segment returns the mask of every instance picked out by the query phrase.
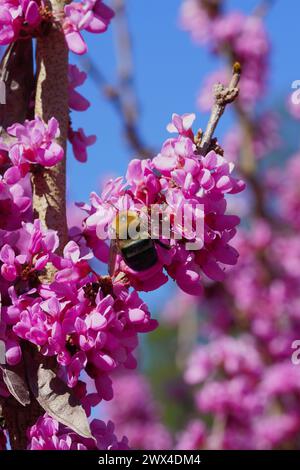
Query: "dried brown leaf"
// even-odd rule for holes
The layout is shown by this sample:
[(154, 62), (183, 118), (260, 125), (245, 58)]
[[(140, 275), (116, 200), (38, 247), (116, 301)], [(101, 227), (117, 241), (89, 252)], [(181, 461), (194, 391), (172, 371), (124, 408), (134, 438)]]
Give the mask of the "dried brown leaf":
[(56, 364), (53, 358), (46, 357), (36, 352), (34, 356), (27, 360), (27, 367), (28, 381), (32, 392), (39, 404), (48, 414), (61, 423), (65, 425), (81, 436), (87, 438), (92, 438), (90, 429), (86, 414), (79, 401), (75, 395), (73, 390), (68, 387), (56, 374)]
[(4, 381), (8, 389), (11, 394), (21, 405), (25, 406), (31, 403), (30, 394), (26, 380), (24, 369), (24, 365), (25, 364), (21, 363), (16, 366), (2, 365), (0, 366), (2, 371)]

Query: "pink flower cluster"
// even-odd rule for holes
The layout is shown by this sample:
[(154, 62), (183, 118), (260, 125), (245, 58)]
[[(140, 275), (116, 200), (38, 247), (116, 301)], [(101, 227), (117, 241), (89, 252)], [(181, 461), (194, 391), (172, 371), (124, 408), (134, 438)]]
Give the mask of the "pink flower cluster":
[(47, 23), (50, 24), (61, 23), (69, 49), (76, 54), (84, 54), (87, 50), (87, 46), (82, 36), (82, 31), (87, 31), (93, 33), (102, 33), (106, 31), (109, 24), (115, 13), (100, 0), (87, 0), (80, 2), (74, 1), (65, 6), (63, 19), (53, 11), (49, 11), (47, 4), (44, 0), (3, 0), (0, 6), (0, 45), (8, 45), (24, 35), (35, 37), (44, 33), (43, 24)]
[[(269, 449), (276, 448), (296, 439), (300, 429), (299, 407), (297, 403), (299, 399), (299, 371), (288, 361), (266, 367), (259, 355), (255, 342), (241, 336), (237, 339), (226, 337), (216, 339), (207, 346), (203, 346), (191, 356), (186, 373), (186, 378), (189, 383), (202, 385), (195, 395), (196, 407), (202, 416), (214, 416), (215, 427), (210, 431), (206, 428), (205, 437), (200, 444), (204, 448), (239, 449)], [(282, 407), (275, 413), (276, 403), (285, 403)], [(199, 364), (200, 372), (196, 371)]]
[[(269, 50), (269, 41), (262, 20), (259, 16), (247, 16), (237, 11), (226, 13), (220, 8), (213, 10), (206, 2), (197, 0), (183, 0), (181, 15), (181, 23), (183, 28), (191, 33), (193, 39), (200, 44), (208, 43), (217, 55), (229, 54), (230, 60), (239, 61), (242, 66), (243, 73), (241, 78), (239, 99), (241, 104), (246, 107), (252, 106), (265, 92)], [(204, 110), (210, 107), (211, 95), (211, 84), (216, 82), (216, 77), (222, 82), (227, 83), (230, 78), (225, 68), (210, 76), (199, 98), (199, 106)]]
[[(63, 258), (55, 254), (58, 243), (58, 237), (54, 231), (44, 229), (38, 219), (32, 222), (30, 190), (27, 175), (15, 183), (8, 184), (8, 170), (6, 170), (0, 186), (1, 235), (0, 242), (0, 290), (2, 294), (0, 333), (0, 340), (5, 342), (7, 363), (12, 366), (18, 364), (22, 356), (20, 341), (26, 340), (38, 346), (43, 355), (56, 356), (60, 370), (60, 374), (81, 400), (88, 414), (91, 408), (103, 399), (110, 400), (113, 394), (110, 375), (113, 370), (123, 367), (134, 368), (137, 362), (132, 354), (138, 343), (137, 334), (155, 329), (157, 322), (151, 319), (147, 307), (139, 298), (136, 292), (127, 288), (124, 284), (113, 282), (110, 278), (98, 276), (88, 264), (92, 256), (83, 245), (81, 251), (73, 240), (66, 245)], [(52, 284), (42, 284), (39, 278), (48, 263), (52, 263), (58, 269)], [(84, 370), (91, 377), (94, 384), (93, 390), (87, 390), (85, 383), (79, 377)], [(1, 377), (0, 384), (0, 392), (3, 397), (10, 395)], [(47, 442), (45, 446), (57, 445), (60, 449), (66, 444), (53, 437), (54, 444)], [(71, 440), (63, 437), (62, 441), (68, 442)], [(116, 446), (113, 442), (107, 445)], [(41, 446), (42, 436), (39, 441)]]
[(71, 51), (77, 54), (84, 54), (87, 50), (87, 46), (82, 36), (82, 31), (87, 31), (93, 33), (102, 33), (106, 31), (110, 22), (114, 15), (113, 10), (104, 4), (102, 0), (84, 0), (86, 1), (78, 2), (74, 1), (64, 7), (65, 17), (63, 21), (63, 28), (68, 46)]
[[(224, 287), (220, 288), (217, 284), (211, 286), (213, 295), (207, 297), (203, 306), (208, 315), (202, 318), (200, 332), (206, 344), (199, 344), (190, 355), (184, 375), (186, 383), (193, 386), (196, 410), (198, 411), (200, 423), (200, 440), (195, 443), (194, 438), (189, 432), (189, 423), (181, 438), (193, 448), (242, 449), (273, 449), (296, 446), (300, 428), (300, 410), (299, 406), (300, 390), (300, 370), (291, 360), (293, 341), (299, 338), (300, 327), (299, 304), (300, 299), (299, 280), (300, 252), (298, 238), (289, 227), (289, 235), (274, 231), (265, 221), (257, 220), (247, 232), (240, 231), (234, 242), (241, 256), (240, 262), (227, 274)], [(214, 424), (211, 429), (205, 424), (212, 419)]]
[(93, 439), (82, 438), (46, 414), (38, 419), (37, 423), (28, 430), (29, 450), (60, 450), (64, 451), (71, 450), (128, 450), (128, 442), (124, 436), (120, 442), (114, 434), (114, 424), (110, 421), (106, 424), (102, 421), (95, 419), (91, 422), (91, 430)]
[(148, 449), (152, 450), (171, 449), (172, 445), (171, 435), (161, 421), (158, 405), (154, 400), (149, 384), (145, 376), (133, 372), (115, 375), (113, 379), (114, 383), (114, 399), (106, 404), (106, 411), (109, 417), (115, 424), (119, 435), (125, 434), (129, 440), (131, 448), (136, 449)]
[[(202, 293), (204, 279), (223, 281), (225, 268), (237, 264), (238, 252), (231, 244), (240, 218), (227, 212), (226, 196), (242, 192), (245, 184), (233, 176), (234, 165), (213, 150), (202, 156), (197, 146), (192, 128), (195, 116), (190, 114), (181, 116), (174, 114), (168, 128), (169, 132), (178, 134), (164, 143), (160, 153), (151, 160), (131, 160), (124, 182), (121, 178), (107, 183), (101, 195), (91, 194), (91, 204), (82, 206), (85, 212), (84, 227), (70, 233), (70, 240), (58, 255), (59, 240), (56, 232), (45, 228), (32, 214), (29, 172), (39, 172), (42, 167), (52, 167), (63, 159), (65, 150), (56, 142), (60, 135), (58, 123), (53, 116), (46, 124), (39, 117), (9, 126), (0, 147), (0, 291), (1, 297), (0, 342), (5, 344), (5, 359), (8, 366), (14, 367), (23, 361), (23, 345), (30, 342), (41, 355), (54, 358), (59, 378), (71, 389), (89, 417), (92, 409), (103, 400), (110, 401), (113, 397), (112, 379), (116, 371), (136, 368), (135, 352), (139, 334), (153, 331), (158, 323), (151, 317), (147, 306), (138, 295), (137, 290), (154, 290), (166, 282), (169, 275), (184, 292), (196, 295)], [(49, 26), (62, 27), (69, 49), (78, 54), (86, 53), (87, 48), (82, 32), (102, 33), (107, 29), (114, 12), (100, 0), (91, 0), (67, 3), (62, 15), (48, 9), (45, 1), (9, 0), (0, 4), (0, 44), (7, 45), (23, 37), (38, 37), (49, 30)], [(142, 208), (150, 209), (153, 204), (162, 207), (171, 222), (171, 239), (161, 237), (155, 245), (158, 259), (156, 265), (145, 271), (133, 271), (118, 253), (113, 275), (99, 275), (92, 264), (95, 258), (108, 263), (108, 242), (98, 236), (112, 224), (117, 212), (130, 210), (140, 215)], [(162, 424), (147, 383), (140, 378), (127, 376), (125, 385), (122, 377), (115, 377), (117, 401), (112, 413), (120, 428), (129, 433), (135, 447), (169, 448), (171, 444), (171, 436)], [(29, 449), (42, 450), (128, 449), (127, 438), (117, 439), (112, 422), (91, 421), (92, 439), (84, 439), (46, 414), (28, 431)], [(256, 412), (256, 402), (251, 403), (252, 389), (258, 380), (257, 363), (235, 353), (238, 365), (226, 368), (245, 372), (245, 380), (233, 386), (241, 394), (249, 387), (249, 410)], [(69, 65), (69, 109), (84, 112), (90, 104), (76, 89), (85, 82), (86, 74), (73, 65)], [(76, 158), (83, 163), (87, 158), (87, 147), (95, 142), (95, 136), (86, 136), (82, 128), (75, 132), (70, 122), (68, 134)], [(204, 441), (205, 428), (199, 419), (189, 424), (186, 434), (195, 431), (195, 444)], [(176, 216), (184, 207), (188, 207), (193, 224), (187, 228)], [(197, 399), (198, 407), (204, 406), (208, 413), (214, 410), (206, 396)], [(0, 375), (0, 393), (4, 398), (10, 395), (1, 370)], [(225, 408), (231, 410), (230, 394), (233, 390), (227, 386)], [(187, 248), (187, 242), (197, 242), (198, 248), (192, 251)], [(230, 344), (224, 346), (224, 353), (230, 355), (234, 347)], [(203, 221), (203, 234), (197, 231), (197, 220)], [(213, 367), (225, 367), (226, 360), (220, 360)], [(129, 414), (134, 423), (133, 429), (126, 424)], [(45, 272), (51, 268), (53, 275), (45, 281)], [(5, 436), (0, 433), (0, 446), (5, 447)], [(238, 414), (243, 418), (245, 411), (241, 405)], [(219, 409), (223, 407), (222, 397), (218, 397)], [(243, 35), (241, 29), (235, 36)], [(284, 426), (290, 426), (287, 418)], [(208, 374), (213, 368), (208, 365)]]
[[(34, 226), (26, 227), (29, 232), (28, 243), (24, 243), (24, 238), (17, 254), (10, 246), (4, 245), (1, 250), (2, 274), (8, 280), (15, 279), (15, 287), (8, 288), (12, 304), (2, 308), (2, 318), (6, 326), (4, 336), (7, 350), (6, 359), (9, 364), (17, 364), (21, 358), (20, 339), (26, 340), (38, 346), (42, 354), (50, 356), (55, 355), (68, 385), (76, 388), (89, 414), (90, 408), (103, 399), (108, 400), (112, 398), (110, 373), (120, 367), (135, 368), (136, 361), (132, 354), (138, 343), (136, 334), (150, 331), (156, 327), (156, 321), (150, 319), (150, 315), (146, 306), (139, 298), (135, 291), (130, 291), (122, 284), (113, 282), (108, 278), (104, 278), (93, 273), (87, 261), (90, 255), (81, 256), (79, 247), (71, 240), (65, 248), (63, 258), (53, 254), (57, 244), (56, 233), (43, 232), (36, 220)], [(36, 286), (36, 277), (50, 259), (58, 271), (52, 284)], [(88, 393), (78, 378), (84, 370), (93, 379), (97, 392)]]
[[(88, 50), (81, 33), (85, 30), (94, 33), (104, 33), (114, 15), (113, 11), (100, 0), (90, 0), (82, 2), (72, 2), (65, 6), (63, 18), (54, 11), (50, 11), (43, 0), (4, 0), (0, 6), (0, 45), (7, 45), (22, 37), (37, 37), (46, 32), (45, 23), (54, 24), (61, 23), (69, 49), (76, 53), (83, 54)], [(43, 151), (40, 139), (45, 132), (42, 122), (37, 120), (25, 123), (25, 129), (22, 129), (20, 123), (13, 126), (7, 131), (12, 135), (19, 138), (19, 142), (24, 146), (24, 151), (16, 147), (11, 148), (10, 156), (14, 164), (19, 167), (18, 171), (22, 171), (20, 167), (24, 162), (39, 163), (45, 166), (52, 166), (62, 158), (62, 150), (54, 143)], [(69, 107), (77, 111), (85, 111), (90, 105), (88, 101), (74, 89), (82, 85), (86, 78), (86, 74), (79, 71), (75, 65), (69, 65)], [(86, 136), (83, 129), (73, 130), (70, 123), (68, 134), (69, 139), (72, 145), (75, 158), (84, 163), (87, 158), (87, 147), (95, 143), (96, 136)], [(32, 147), (30, 152), (27, 147), (29, 143), (38, 149), (38, 155)], [(49, 134), (55, 129), (49, 130), (48, 138), (58, 137)], [(49, 125), (57, 125), (54, 120), (50, 120)], [(14, 169), (14, 175), (18, 170)]]
[[(47, 167), (51, 167), (61, 161), (64, 155), (63, 149), (55, 140), (60, 136), (60, 132), (57, 120), (52, 117), (46, 125), (38, 116), (32, 120), (26, 120), (24, 124), (14, 124), (6, 129), (8, 136), (6, 140), (0, 139), (0, 146), (1, 158), (5, 164), (11, 162), (11, 165), (4, 174), (1, 181), (11, 184), (15, 184), (27, 174), (32, 164), (37, 164)], [(69, 108), (78, 111), (85, 111), (90, 105), (89, 101), (80, 94), (75, 88), (83, 84), (86, 78), (86, 73), (79, 70), (76, 65), (69, 65)], [(79, 161), (84, 163), (87, 159), (87, 147), (95, 143), (96, 139), (95, 135), (86, 136), (82, 128), (76, 131), (73, 130), (70, 123), (68, 137), (72, 145), (75, 158)]]
[(4, 142), (0, 142), (0, 149), (7, 152), (12, 165), (4, 174), (3, 179), (10, 183), (15, 183), (25, 176), (29, 170), (30, 164), (38, 164), (47, 167), (53, 166), (63, 159), (64, 152), (61, 146), (54, 141), (55, 138), (59, 137), (60, 133), (57, 120), (52, 117), (46, 125), (38, 116), (33, 121), (26, 120), (24, 124), (15, 124), (7, 128), (9, 139), (8, 143)]
[(22, 221), (29, 220), (31, 204), (29, 179), (26, 177), (16, 183), (10, 181), (9, 172), (6, 172), (4, 177), (0, 174), (0, 224), (1, 246), (5, 238), (6, 230), (14, 230), (20, 227)]
[[(113, 397), (111, 372), (122, 367), (135, 368), (136, 362), (133, 353), (138, 343), (138, 334), (153, 330), (158, 323), (151, 318), (147, 307), (134, 290), (106, 276), (100, 276), (93, 271), (89, 263), (93, 256), (82, 240), (80, 248), (72, 239), (65, 247), (63, 257), (55, 254), (59, 241), (56, 232), (44, 229), (40, 221), (33, 219), (31, 208), (31, 191), (28, 171), (36, 165), (50, 166), (55, 164), (63, 157), (63, 149), (53, 140), (60, 135), (56, 120), (52, 118), (47, 125), (37, 118), (22, 124), (16, 124), (7, 129), (9, 138), (2, 142), (2, 161), (0, 185), (0, 280), (1, 306), (0, 340), (5, 342), (7, 365), (16, 366), (22, 358), (21, 342), (28, 341), (37, 346), (43, 355), (56, 357), (61, 378), (74, 390), (88, 414), (102, 399), (109, 400)], [(77, 448), (77, 438), (48, 417), (45, 423), (41, 417), (38, 427), (32, 430), (32, 448), (66, 448)], [(98, 448), (114, 448), (125, 445), (125, 440), (118, 444), (114, 437), (111, 423), (107, 429), (96, 423), (94, 435), (99, 434)], [(57, 272), (51, 284), (42, 282), (44, 271), (51, 263)], [(91, 391), (81, 379), (83, 371), (92, 379), (93, 385)], [(1, 396), (10, 396), (1, 374), (0, 383)], [(73, 85), (81, 81), (79, 70), (72, 68)], [(86, 102), (73, 91), (73, 103), (81, 101), (81, 109)], [(78, 442), (79, 449), (92, 444)], [(108, 432), (111, 438), (105, 437)]]
[(16, 41), (21, 33), (33, 34), (37, 27), (41, 24), (42, 18), (42, 10), (45, 6), (44, 0), (2, 0), (0, 7), (0, 45), (6, 45)]
[[(238, 193), (244, 189), (244, 183), (232, 176), (234, 166), (212, 150), (205, 156), (198, 155), (191, 126), (195, 117), (194, 115), (174, 116), (172, 122), (168, 127), (169, 132), (179, 132), (177, 137), (168, 139), (164, 144), (159, 154), (152, 160), (132, 160), (128, 167), (125, 183), (120, 178), (107, 184), (101, 196), (91, 193), (91, 206), (82, 206), (88, 213), (85, 223), (85, 236), (88, 244), (102, 261), (107, 261), (107, 251), (105, 241), (96, 235), (106, 233), (112, 224), (117, 212), (132, 210), (139, 214), (142, 208), (150, 208), (155, 204), (165, 208), (171, 222), (172, 240), (160, 239), (168, 247), (157, 245), (158, 262), (150, 269), (140, 272), (133, 271), (124, 262), (122, 258), (118, 257), (115, 274), (124, 273), (132, 285), (139, 290), (152, 290), (167, 282), (167, 276), (164, 271), (186, 292), (197, 295), (201, 292), (203, 274), (212, 279), (223, 280), (225, 265), (235, 265), (239, 254), (228, 244), (235, 234), (235, 227), (240, 222), (237, 216), (226, 214), (226, 195)], [(189, 230), (185, 230), (180, 223), (176, 222), (176, 214), (188, 206), (194, 223)], [(195, 226), (196, 217), (203, 220), (203, 235), (197, 232)], [(198, 242), (199, 250), (190, 250), (186, 249), (186, 241)], [(174, 234), (180, 235), (181, 239), (175, 238)]]
[(206, 435), (206, 431), (204, 423), (200, 420), (195, 419), (188, 422), (184, 430), (179, 433), (177, 437), (177, 441), (175, 449), (182, 450), (193, 450), (200, 449), (204, 447)]

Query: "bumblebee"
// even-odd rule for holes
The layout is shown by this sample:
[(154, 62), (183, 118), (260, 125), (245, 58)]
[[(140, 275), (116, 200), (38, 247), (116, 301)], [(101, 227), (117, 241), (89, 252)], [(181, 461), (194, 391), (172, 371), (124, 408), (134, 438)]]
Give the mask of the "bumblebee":
[[(131, 211), (124, 211), (119, 213), (115, 220), (114, 228), (115, 234), (115, 239), (111, 240), (110, 251), (109, 271), (110, 275), (114, 275), (116, 256), (119, 252), (127, 266), (133, 270), (139, 272), (149, 269), (157, 263), (158, 257), (155, 245), (155, 242), (159, 242), (159, 240), (152, 240), (145, 226), (138, 213)], [(135, 232), (134, 237), (130, 237), (130, 233), (133, 228)]]

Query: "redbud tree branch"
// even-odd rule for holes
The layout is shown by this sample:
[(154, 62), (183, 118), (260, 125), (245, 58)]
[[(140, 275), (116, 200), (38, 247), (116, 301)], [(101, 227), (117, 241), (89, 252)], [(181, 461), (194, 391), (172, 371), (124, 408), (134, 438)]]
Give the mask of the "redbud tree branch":
[[(111, 103), (119, 117), (122, 125), (125, 138), (131, 150), (135, 153), (137, 158), (152, 158), (153, 153), (142, 140), (138, 127), (136, 118), (132, 119), (133, 114), (125, 111), (122, 94), (118, 86), (115, 86), (108, 82), (108, 81), (97, 65), (89, 58), (85, 58), (81, 61), (84, 68), (89, 74), (89, 76), (101, 90), (105, 98)], [(127, 105), (131, 105), (128, 102)]]
[(233, 72), (231, 80), (227, 88), (219, 83), (214, 86), (214, 104), (212, 108), (210, 117), (207, 126), (200, 143), (199, 146), (200, 153), (205, 155), (208, 150), (215, 131), (219, 121), (223, 114), (227, 105), (235, 100), (239, 93), (238, 84), (240, 79), (241, 69), (240, 63), (236, 62), (233, 67)]
[[(60, 137), (56, 140), (64, 149), (66, 155), (66, 146), (69, 121), (68, 92), (68, 51), (63, 32), (55, 24), (48, 33), (37, 39), (37, 74), (35, 115), (40, 117), (47, 123), (51, 117), (55, 117), (59, 123), (60, 131)], [(60, 253), (67, 241), (66, 202), (66, 157), (62, 161), (52, 168), (40, 168), (32, 173), (33, 208), (35, 217), (41, 220), (45, 228), (57, 230), (60, 242), (59, 251)], [(9, 434), (12, 449), (26, 449), (27, 443), (26, 431), (30, 428), (44, 412), (30, 391), (30, 403), (25, 406), (22, 405), (12, 396), (2, 401), (2, 415), (5, 421), (5, 426)], [(48, 4), (56, 18), (63, 13), (65, 0), (50, 0)], [(46, 273), (45, 282), (51, 282), (53, 274), (53, 269), (49, 268)]]

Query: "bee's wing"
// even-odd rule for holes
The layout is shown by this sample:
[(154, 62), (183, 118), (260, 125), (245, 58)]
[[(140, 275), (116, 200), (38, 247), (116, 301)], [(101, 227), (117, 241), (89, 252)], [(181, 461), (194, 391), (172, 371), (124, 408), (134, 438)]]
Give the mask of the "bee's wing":
[(117, 258), (118, 250), (117, 241), (114, 239), (112, 239), (110, 243), (109, 258), (108, 269), (110, 277), (111, 276), (113, 276), (115, 272), (116, 258)]

